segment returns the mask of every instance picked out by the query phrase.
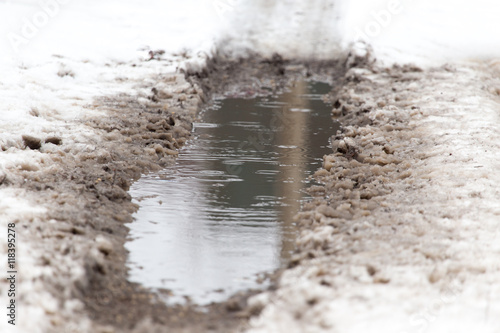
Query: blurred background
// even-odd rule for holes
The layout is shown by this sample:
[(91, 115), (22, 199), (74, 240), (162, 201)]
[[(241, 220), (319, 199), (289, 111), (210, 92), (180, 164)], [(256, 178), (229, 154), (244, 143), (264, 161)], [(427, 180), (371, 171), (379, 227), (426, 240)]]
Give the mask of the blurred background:
[(498, 18), (500, 4), (492, 0), (463, 1), (439, 0), (210, 0), (151, 0), (147, 1), (131, 0), (85, 0), (2, 0), (0, 4), (0, 44), (2, 61), (36, 61), (54, 54), (62, 54), (81, 59), (129, 59), (144, 48), (159, 49), (174, 52), (185, 49), (194, 52), (212, 52), (216, 46), (240, 56), (251, 50), (266, 54), (278, 52), (288, 57), (319, 58), (331, 58), (357, 40), (362, 40), (373, 46), (378, 57), (387, 61), (412, 61), (426, 63), (451, 59), (496, 57), (500, 47), (500, 37), (496, 31), (500, 24)]

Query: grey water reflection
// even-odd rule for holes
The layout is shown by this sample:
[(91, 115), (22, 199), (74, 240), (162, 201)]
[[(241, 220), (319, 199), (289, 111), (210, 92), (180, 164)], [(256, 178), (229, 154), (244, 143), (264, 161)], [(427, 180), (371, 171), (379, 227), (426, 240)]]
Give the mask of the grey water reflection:
[(337, 129), (330, 116), (330, 108), (322, 102), (321, 95), (331, 90), (327, 84), (298, 81), (287, 92), (275, 97), (261, 97), (253, 99), (226, 99), (221, 101), (218, 107), (204, 111), (203, 121), (194, 125), (194, 138), (182, 149), (175, 165), (160, 172), (144, 176), (132, 186), (131, 193), (140, 206), (130, 227), (131, 241), (126, 245), (129, 252), (130, 280), (152, 288), (163, 288), (173, 291), (168, 303), (181, 302), (186, 295), (195, 303), (200, 304), (223, 300), (236, 291), (261, 287), (256, 280), (258, 274), (275, 270), (287, 261), (294, 248), (296, 233), (292, 218), (306, 197), (302, 190), (309, 184), (307, 179), (321, 164), (323, 155), (329, 153), (328, 139)]

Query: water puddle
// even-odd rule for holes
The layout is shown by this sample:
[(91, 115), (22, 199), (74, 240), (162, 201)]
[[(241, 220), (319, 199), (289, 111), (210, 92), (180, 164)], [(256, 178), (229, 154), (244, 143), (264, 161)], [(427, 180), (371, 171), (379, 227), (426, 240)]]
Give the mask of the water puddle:
[(129, 251), (130, 280), (154, 289), (166, 289), (172, 292), (166, 299), (168, 304), (181, 303), (187, 299), (201, 305), (224, 300), (237, 291), (262, 287), (262, 274), (276, 269), (287, 262), (294, 247), (296, 232), (292, 219), (306, 196), (303, 191), (308, 185), (307, 177), (320, 167), (323, 155), (329, 153), (328, 139), (337, 129), (330, 116), (331, 107), (322, 103), (321, 96), (331, 90), (325, 83), (297, 82), (288, 92), (274, 97), (260, 97), (253, 99), (225, 99), (215, 108), (207, 110), (202, 115), (203, 122), (194, 124), (194, 138), (181, 151), (175, 165), (160, 172), (144, 176), (132, 186), (130, 193), (141, 208), (135, 215), (135, 222), (129, 225), (131, 241), (125, 245)]

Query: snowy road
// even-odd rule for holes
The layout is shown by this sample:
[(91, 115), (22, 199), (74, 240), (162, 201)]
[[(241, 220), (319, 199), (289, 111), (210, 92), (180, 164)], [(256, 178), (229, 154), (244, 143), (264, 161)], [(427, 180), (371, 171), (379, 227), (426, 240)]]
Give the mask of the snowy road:
[[(466, 1), (299, 1), (187, 0), (182, 2), (154, 0), (145, 4), (137, 0), (118, 1), (0, 0), (0, 73), (0, 257), (7, 258), (7, 225), (16, 222), (20, 279), (17, 283), (18, 299), (22, 307), (15, 329), (4, 320), (0, 321), (1, 332), (24, 332), (93, 331), (93, 323), (87, 318), (81, 302), (76, 300), (73, 285), (85, 280), (83, 263), (67, 257), (72, 238), (48, 231), (58, 222), (46, 219), (52, 212), (50, 200), (64, 201), (64, 193), (34, 192), (37, 175), (60, 173), (63, 157), (98, 154), (111, 139), (88, 123), (90, 118), (113, 119), (113, 113), (95, 101), (101, 97), (123, 95), (146, 105), (159, 78), (173, 80), (175, 70), (187, 65), (202, 67), (220, 39), (226, 41), (219, 47), (239, 57), (251, 51), (268, 55), (278, 51), (289, 58), (334, 58), (358, 36), (373, 46), (375, 55), (383, 63), (412, 61), (440, 68), (413, 73), (376, 67), (350, 74), (361, 79), (360, 85), (347, 81), (352, 89), (342, 91), (352, 110), (369, 103), (374, 129), (353, 129), (357, 148), (381, 155), (373, 141), (388, 141), (388, 149), (404, 164), (409, 176), (399, 179), (389, 169), (372, 167), (388, 180), (380, 205), (364, 217), (353, 214), (340, 232), (327, 211), (318, 212), (316, 232), (305, 232), (298, 242), (305, 252), (321, 243), (329, 245), (317, 254), (317, 261), (308, 261), (285, 273), (279, 290), (261, 303), (267, 305), (261, 316), (251, 322), (254, 331), (357, 332), (370, 331), (367, 322), (384, 331), (413, 332), (471, 331), (498, 332), (500, 312), (498, 281), (498, 171), (500, 66), (497, 61), (500, 39), (496, 33), (498, 4), (492, 0)], [(70, 251), (84, 252), (107, 247), (106, 239), (89, 237)], [(340, 244), (355, 249), (336, 262), (327, 251)], [(181, 80), (164, 87), (169, 95), (187, 91), (186, 83)], [(0, 281), (0, 304), (9, 304), (7, 280)], [(26, 135), (41, 139), (41, 150), (26, 149)], [(154, 50), (166, 50), (160, 61), (147, 61)], [(358, 238), (347, 225), (353, 218), (363, 234)], [(390, 238), (385, 228), (383, 220), (399, 225)], [(402, 126), (401, 137), (393, 138), (393, 121)], [(62, 138), (62, 146), (42, 142), (52, 137)], [(392, 242), (396, 234), (408, 241), (407, 245)], [(329, 164), (347, 163), (332, 157)], [(389, 249), (398, 249), (398, 253), (388, 255)], [(453, 65), (440, 67), (446, 60)]]

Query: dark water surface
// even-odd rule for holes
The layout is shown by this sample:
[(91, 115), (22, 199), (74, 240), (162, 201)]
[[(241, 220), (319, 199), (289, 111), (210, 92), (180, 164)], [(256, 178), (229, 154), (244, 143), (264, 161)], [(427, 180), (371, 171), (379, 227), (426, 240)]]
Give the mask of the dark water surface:
[(145, 175), (131, 187), (131, 194), (140, 207), (130, 228), (131, 241), (125, 245), (129, 251), (130, 280), (151, 288), (164, 288), (172, 291), (172, 296), (166, 300), (170, 303), (182, 302), (187, 295), (194, 303), (203, 304), (223, 300), (236, 291), (262, 287), (257, 281), (258, 274), (273, 271), (287, 262), (294, 247), (296, 232), (292, 218), (305, 198), (304, 189), (311, 183), (306, 178), (321, 166), (323, 155), (331, 152), (328, 141), (338, 128), (329, 115), (331, 108), (322, 102), (321, 95), (330, 92), (330, 87), (323, 83), (297, 82), (288, 92), (274, 97), (260, 97), (253, 99), (227, 99), (220, 101), (218, 107), (204, 111), (201, 123), (194, 123), (194, 138), (181, 151), (175, 165), (158, 173)]

